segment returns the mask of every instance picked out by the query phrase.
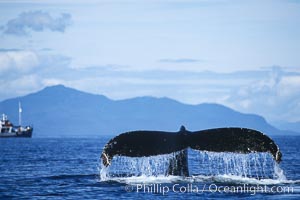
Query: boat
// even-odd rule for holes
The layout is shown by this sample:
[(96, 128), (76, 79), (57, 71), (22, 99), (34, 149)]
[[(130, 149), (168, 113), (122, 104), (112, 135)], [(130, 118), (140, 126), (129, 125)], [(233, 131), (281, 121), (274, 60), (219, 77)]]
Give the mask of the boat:
[(31, 126), (22, 126), (21, 123), (21, 117), (22, 111), (21, 104), (19, 101), (19, 125), (16, 126), (11, 123), (8, 119), (7, 115), (3, 114), (2, 113), (2, 118), (0, 121), (0, 138), (17, 137), (26, 137), (30, 138), (32, 137), (33, 127)]

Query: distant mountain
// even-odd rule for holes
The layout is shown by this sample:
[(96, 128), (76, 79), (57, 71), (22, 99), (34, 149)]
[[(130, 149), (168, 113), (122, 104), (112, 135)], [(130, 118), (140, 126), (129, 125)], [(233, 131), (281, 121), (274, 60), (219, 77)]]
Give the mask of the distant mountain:
[(221, 127), (245, 127), (259, 130), (269, 135), (276, 134), (285, 134), (285, 132), (279, 130), (268, 124), (264, 118), (257, 115), (240, 113), (224, 106), (216, 104), (187, 105), (168, 98), (141, 97), (123, 100), (113, 100), (109, 99), (104, 96), (91, 94), (65, 87), (62, 85), (48, 87), (38, 92), (21, 97), (10, 99), (0, 102), (0, 113), (6, 113), (12, 122), (18, 122), (18, 102), (21, 101), (23, 109), (23, 125), (32, 124), (34, 127), (34, 137), (45, 137), (82, 136), (87, 136), (116, 135), (123, 132), (133, 130), (154, 130), (177, 131), (181, 125), (185, 125), (189, 130), (197, 130)]
[(278, 122), (271, 123), (275, 125), (274, 126), (282, 130), (288, 130), (300, 133), (300, 121), (296, 122), (285, 122), (282, 121)]

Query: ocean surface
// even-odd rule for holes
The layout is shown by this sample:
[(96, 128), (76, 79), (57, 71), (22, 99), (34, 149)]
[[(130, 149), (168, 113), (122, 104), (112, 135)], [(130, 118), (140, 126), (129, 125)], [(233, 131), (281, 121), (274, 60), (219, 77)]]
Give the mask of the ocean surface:
[(104, 145), (111, 137), (106, 137), (85, 139), (79, 138), (60, 138), (56, 139), (42, 138), (20, 138), (0, 139), (0, 199), (195, 199), (202, 198), (215, 199), (222, 198), (238, 199), (242, 198), (257, 199), (300, 199), (300, 136), (276, 136), (272, 137), (279, 146), (283, 155), (283, 160), (278, 166), (268, 154), (220, 154), (205, 152), (189, 151), (189, 163), (191, 177), (165, 176), (168, 160), (174, 155), (157, 156), (135, 159), (137, 158), (115, 157), (110, 168), (102, 167), (99, 157)]

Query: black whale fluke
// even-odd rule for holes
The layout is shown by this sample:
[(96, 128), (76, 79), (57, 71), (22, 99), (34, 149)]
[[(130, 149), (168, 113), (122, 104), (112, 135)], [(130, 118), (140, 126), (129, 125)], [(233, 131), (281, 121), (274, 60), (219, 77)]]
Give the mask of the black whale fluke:
[[(202, 151), (221, 152), (249, 153), (254, 152), (270, 152), (274, 158), (279, 163), (282, 155), (274, 141), (267, 136), (260, 132), (255, 130), (244, 128), (221, 128), (211, 129), (193, 132), (187, 131), (185, 127), (181, 126), (180, 131), (176, 132), (150, 131), (136, 131), (123, 133), (110, 140), (104, 147), (101, 157), (103, 161), (104, 166), (110, 165), (113, 157), (117, 155), (122, 156), (135, 157), (152, 156), (171, 153), (175, 152), (184, 151), (189, 147), (193, 149)], [(183, 158), (184, 163), (186, 163), (187, 158)], [(185, 152), (183, 155), (187, 155)]]

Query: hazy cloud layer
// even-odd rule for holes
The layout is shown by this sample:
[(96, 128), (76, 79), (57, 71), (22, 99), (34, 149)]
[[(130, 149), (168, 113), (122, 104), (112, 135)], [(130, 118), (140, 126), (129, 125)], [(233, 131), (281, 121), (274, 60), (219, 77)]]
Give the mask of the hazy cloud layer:
[(15, 50), (11, 49), (13, 50), (0, 51), (0, 76), (3, 80), (7, 79), (8, 82), (10, 78), (17, 76), (32, 73), (30, 74), (35, 74), (43, 72), (43, 73), (47, 72), (48, 73), (55, 73), (59, 71), (56, 71), (62, 68), (60, 67), (68, 66), (71, 60), (71, 58), (64, 56), (56, 54), (51, 54), (39, 52), (31, 50)]
[(269, 72), (269, 74), (262, 79), (257, 80), (241, 86), (239, 88), (232, 90), (231, 94), (225, 103), (226, 104), (237, 109), (238, 110), (246, 112), (251, 112), (260, 114), (273, 121), (278, 121), (282, 119), (285, 119), (289, 121), (300, 121), (300, 86), (300, 73), (289, 73), (285, 72), (282, 68), (278, 67), (273, 67)]
[(201, 60), (194, 59), (188, 58), (181, 58), (177, 59), (160, 59), (159, 62), (164, 63), (184, 63), (182, 64), (187, 63), (194, 63), (201, 62)]
[(8, 21), (2, 28), (3, 29), (3, 33), (6, 34), (20, 36), (28, 35), (30, 31), (41, 32), (45, 30), (49, 30), (55, 32), (64, 32), (66, 28), (70, 25), (71, 25), (71, 15), (67, 13), (62, 13), (59, 17), (55, 18), (52, 17), (49, 13), (45, 12), (38, 10), (40, 11), (34, 11), (24, 12), (22, 13), (17, 17)]
[(59, 75), (65, 73), (71, 61), (71, 58), (61, 55), (38, 52), (32, 50), (10, 49), (3, 49), (0, 52), (0, 85), (6, 89), (0, 91), (1, 100), (9, 97), (13, 97), (17, 95), (24, 95), (42, 88), (48, 85), (47, 79), (53, 77), (59, 77)]
[(1, 51), (0, 54), (0, 64), (1, 62), (0, 69), (0, 77), (4, 77), (8, 74), (13, 72), (18, 73), (22, 73), (29, 72), (33, 69), (38, 66), (39, 62), (39, 58), (38, 57), (34, 52), (30, 51)]

